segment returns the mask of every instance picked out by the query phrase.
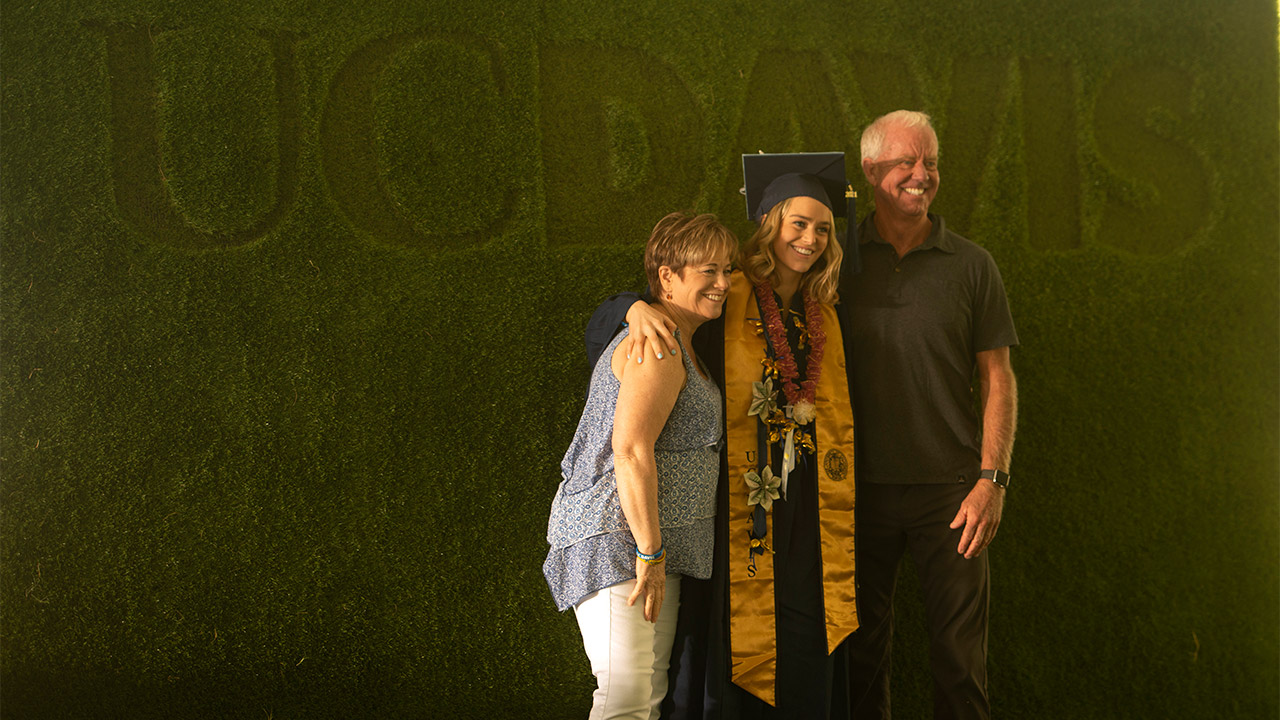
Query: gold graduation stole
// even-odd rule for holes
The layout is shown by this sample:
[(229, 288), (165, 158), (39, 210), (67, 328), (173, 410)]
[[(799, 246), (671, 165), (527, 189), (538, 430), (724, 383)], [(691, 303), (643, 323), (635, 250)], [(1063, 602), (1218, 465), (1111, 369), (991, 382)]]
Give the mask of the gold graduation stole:
[[(734, 274), (725, 307), (725, 377), (729, 502), (727, 542), (729, 569), (731, 674), (734, 683), (772, 705), (776, 705), (776, 617), (772, 555), (768, 549), (752, 558), (751, 539), (754, 506), (747, 504), (749, 490), (744, 474), (762, 470), (768, 459), (758, 457), (758, 417), (747, 415), (752, 403), (752, 383), (761, 380), (766, 339), (757, 333), (754, 318), (763, 322), (752, 285), (741, 272)], [(854, 427), (840, 327), (833, 306), (822, 306), (823, 329), (827, 336), (816, 393), (816, 452), (808, 459), (817, 465), (823, 591), (828, 654), (858, 627), (855, 599), (854, 516), (855, 490), (853, 472)], [(765, 545), (772, 546), (771, 534), (765, 537)]]

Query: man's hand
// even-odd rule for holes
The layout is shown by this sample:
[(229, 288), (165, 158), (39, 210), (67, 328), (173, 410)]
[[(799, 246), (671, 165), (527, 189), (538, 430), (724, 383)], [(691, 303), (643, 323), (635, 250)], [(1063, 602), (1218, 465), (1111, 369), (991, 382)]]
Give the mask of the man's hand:
[(1005, 490), (990, 480), (980, 478), (962, 503), (958, 513), (950, 524), (950, 529), (964, 528), (957, 551), (967, 559), (971, 559), (981, 553), (994, 539), (1001, 519)]
[(625, 318), (629, 328), (629, 335), (622, 343), (627, 344), (626, 353), (628, 359), (633, 359), (642, 364), (646, 348), (660, 360), (664, 357), (663, 349), (668, 348), (672, 356), (679, 356), (679, 345), (676, 341), (673, 334), (676, 328), (675, 322), (645, 302), (637, 300), (628, 311)]

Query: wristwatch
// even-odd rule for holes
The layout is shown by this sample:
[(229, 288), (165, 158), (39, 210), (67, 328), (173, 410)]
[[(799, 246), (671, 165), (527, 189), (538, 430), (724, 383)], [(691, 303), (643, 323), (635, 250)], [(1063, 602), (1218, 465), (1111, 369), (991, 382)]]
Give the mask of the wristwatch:
[(987, 479), (991, 480), (997, 485), (1002, 488), (1007, 488), (1010, 480), (1010, 474), (998, 469), (982, 469), (979, 476), (982, 479)]

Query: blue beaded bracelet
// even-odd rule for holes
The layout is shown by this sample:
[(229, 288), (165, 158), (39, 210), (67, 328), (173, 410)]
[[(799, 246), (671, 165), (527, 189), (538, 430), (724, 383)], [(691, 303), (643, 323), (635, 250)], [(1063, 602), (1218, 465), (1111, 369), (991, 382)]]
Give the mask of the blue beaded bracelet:
[(665, 552), (665, 546), (660, 546), (659, 550), (653, 554), (646, 554), (640, 551), (638, 546), (635, 551), (637, 558), (648, 564), (656, 564), (661, 562), (664, 560)]

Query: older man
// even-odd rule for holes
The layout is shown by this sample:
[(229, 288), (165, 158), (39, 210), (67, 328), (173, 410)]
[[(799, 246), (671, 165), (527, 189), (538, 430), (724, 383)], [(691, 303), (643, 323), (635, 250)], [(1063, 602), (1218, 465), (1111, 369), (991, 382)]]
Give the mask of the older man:
[[(938, 140), (926, 114), (899, 110), (875, 120), (861, 136), (862, 168), (874, 190), (875, 210), (860, 224), (861, 275), (842, 279), (854, 349), (851, 391), (858, 435), (857, 573), (860, 628), (850, 640), (852, 691), (856, 718), (890, 718), (890, 647), (897, 572), (903, 552), (910, 551), (919, 573), (929, 628), (936, 718), (989, 718), (986, 676), (989, 572), (986, 549), (1000, 524), (1016, 422), (1016, 385), (1009, 354), (1017, 339), (1000, 274), (989, 252), (947, 229), (942, 217), (927, 212), (939, 188)], [(973, 402), (974, 375), (979, 381), (980, 403)]]

